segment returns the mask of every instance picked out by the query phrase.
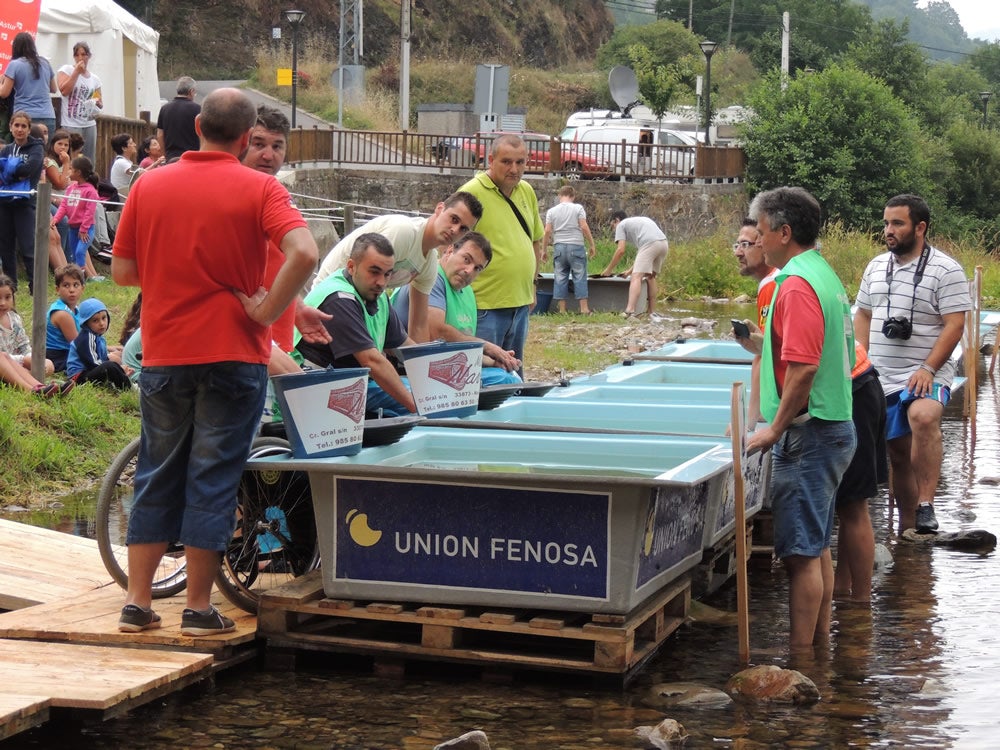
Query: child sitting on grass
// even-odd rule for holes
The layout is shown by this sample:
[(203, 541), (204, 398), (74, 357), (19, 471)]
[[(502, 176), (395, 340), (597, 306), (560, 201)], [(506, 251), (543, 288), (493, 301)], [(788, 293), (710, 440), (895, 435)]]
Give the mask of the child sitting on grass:
[(69, 263), (55, 270), (55, 282), (58, 299), (53, 302), (48, 311), (46, 329), (46, 354), (53, 363), (56, 372), (65, 371), (70, 346), (79, 333), (79, 327), (77, 317), (77, 309), (84, 290), (84, 272), (82, 268), (73, 263)]
[(90, 298), (80, 303), (78, 317), (81, 322), (81, 328), (69, 351), (67, 366), (67, 374), (79, 384), (90, 382), (105, 385), (118, 390), (129, 390), (132, 386), (129, 374), (121, 363), (121, 347), (115, 347), (110, 353), (104, 335), (110, 327), (110, 316), (104, 303), (95, 298)]
[[(34, 378), (31, 373), (31, 345), (21, 318), (15, 309), (15, 300), (13, 280), (0, 272), (0, 380), (10, 385), (45, 396), (51, 396), (71, 390), (73, 386), (72, 381), (62, 387), (57, 383), (45, 384)], [(45, 375), (51, 375), (54, 371), (53, 362), (45, 359)]]

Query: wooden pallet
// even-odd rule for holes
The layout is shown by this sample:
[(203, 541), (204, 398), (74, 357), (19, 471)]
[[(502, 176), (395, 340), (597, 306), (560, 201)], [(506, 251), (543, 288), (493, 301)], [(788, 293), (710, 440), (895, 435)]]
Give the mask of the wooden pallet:
[(361, 602), (324, 598), (319, 570), (263, 596), (257, 622), (260, 635), (266, 638), (268, 654), (294, 655), (298, 650), (367, 654), (378, 660), (439, 660), (504, 669), (535, 669), (590, 673), (628, 677), (656, 652), (668, 636), (685, 621), (690, 602), (690, 580), (686, 577), (673, 583), (626, 616), (493, 608), (480, 606), (444, 606), (389, 602)]
[[(705, 551), (702, 560), (692, 573), (692, 595), (695, 599), (699, 600), (715, 592), (735, 576), (737, 564), (736, 545), (735, 532)], [(749, 560), (754, 530), (753, 522), (748, 522), (745, 532), (746, 544)]]

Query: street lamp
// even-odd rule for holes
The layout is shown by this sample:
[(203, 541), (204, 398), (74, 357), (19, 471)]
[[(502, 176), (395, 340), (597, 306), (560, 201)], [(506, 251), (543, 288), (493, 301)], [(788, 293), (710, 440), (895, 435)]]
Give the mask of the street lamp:
[(713, 41), (706, 40), (699, 43), (700, 47), (706, 58), (705, 113), (705, 145), (711, 145), (710, 140), (711, 104), (710, 106), (710, 85), (711, 59), (719, 44)]
[(291, 109), (291, 127), (296, 128), (296, 103), (298, 78), (297, 63), (297, 37), (298, 29), (306, 13), (300, 10), (286, 10), (283, 15), (288, 22), (292, 27), (293, 34), (292, 39), (292, 49), (293, 53), (292, 68), (292, 86)]
[(992, 96), (992, 91), (981, 91), (979, 95), (983, 103), (983, 128), (987, 128), (988, 105), (989, 101)]

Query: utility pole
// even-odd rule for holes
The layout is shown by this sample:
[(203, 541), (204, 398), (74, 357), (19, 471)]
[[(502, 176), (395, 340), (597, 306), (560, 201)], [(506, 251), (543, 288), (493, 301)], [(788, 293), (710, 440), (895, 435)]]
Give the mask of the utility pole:
[(410, 66), (410, 50), (411, 30), (410, 26), (411, 16), (411, 0), (401, 0), (401, 25), (400, 74), (399, 114), (400, 130), (404, 131), (408, 130), (410, 109), (409, 100)]
[(689, 0), (689, 32), (693, 31), (693, 4), (694, 0)]
[(790, 58), (790, 16), (787, 11), (782, 14), (781, 62), (781, 90), (784, 91), (787, 87), (789, 74)]
[(731, 46), (732, 31), (734, 22), (735, 0), (731, 0), (731, 4), (726, 44), (727, 48)]

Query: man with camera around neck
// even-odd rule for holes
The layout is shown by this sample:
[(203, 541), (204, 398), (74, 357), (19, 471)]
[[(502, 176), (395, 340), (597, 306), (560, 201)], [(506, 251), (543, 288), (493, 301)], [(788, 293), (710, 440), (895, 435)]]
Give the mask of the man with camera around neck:
[(932, 504), (940, 474), (942, 455), (941, 416), (948, 401), (956, 367), (950, 357), (963, 334), (966, 311), (973, 309), (967, 279), (960, 263), (926, 242), (931, 213), (925, 200), (919, 196), (903, 194), (889, 199), (884, 210), (884, 233), (888, 251), (869, 262), (860, 283), (854, 324), (856, 337), (865, 348), (878, 371), (887, 402), (887, 443), (892, 472), (892, 488), (899, 507), (899, 532), (912, 527), (919, 533), (934, 533), (939, 527)]

